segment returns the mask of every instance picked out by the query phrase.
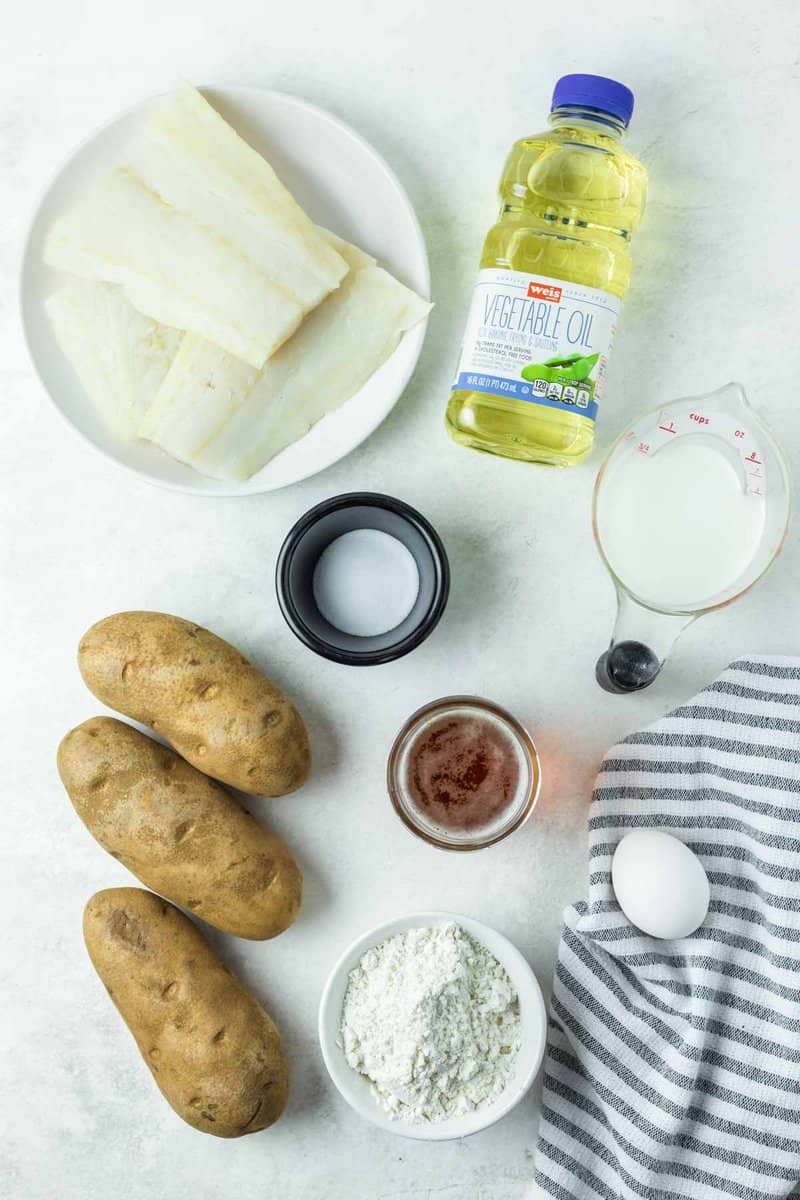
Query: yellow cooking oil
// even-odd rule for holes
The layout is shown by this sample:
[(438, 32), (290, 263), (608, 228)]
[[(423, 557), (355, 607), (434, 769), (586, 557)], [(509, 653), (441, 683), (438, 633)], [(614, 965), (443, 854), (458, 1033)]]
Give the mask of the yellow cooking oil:
[(631, 273), (630, 240), (644, 213), (647, 190), (647, 170), (622, 144), (633, 110), (633, 93), (621, 83), (595, 75), (568, 75), (559, 80), (554, 91), (548, 131), (516, 142), (507, 158), (500, 185), (501, 211), (485, 242), (459, 362), (446, 413), (446, 426), (453, 439), (463, 445), (516, 460), (561, 466), (577, 465), (591, 452), (611, 344)]

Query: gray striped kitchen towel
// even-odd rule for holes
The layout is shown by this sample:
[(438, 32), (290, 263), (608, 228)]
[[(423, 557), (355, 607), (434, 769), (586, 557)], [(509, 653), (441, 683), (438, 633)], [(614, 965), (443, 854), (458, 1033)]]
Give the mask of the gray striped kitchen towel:
[[(559, 1198), (741, 1200), (790, 1197), (800, 1181), (800, 659), (769, 657), (740, 660), (691, 701), (612, 749), (603, 763), (591, 805), (589, 899), (568, 909), (557, 956), (536, 1164), (537, 1195)], [(665, 829), (686, 842), (703, 861), (711, 887), (710, 913), (698, 932), (683, 940), (662, 941), (643, 935), (626, 920), (615, 901), (610, 880), (611, 856), (621, 837), (633, 828)]]

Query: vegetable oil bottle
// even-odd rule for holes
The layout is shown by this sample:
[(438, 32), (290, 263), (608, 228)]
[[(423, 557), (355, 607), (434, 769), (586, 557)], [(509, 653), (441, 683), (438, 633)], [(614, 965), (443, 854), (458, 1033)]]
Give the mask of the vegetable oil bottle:
[(487, 236), (446, 418), (447, 431), (460, 444), (518, 460), (564, 466), (577, 464), (590, 453), (608, 357), (621, 302), (628, 288), (631, 266), (629, 242), (644, 213), (647, 184), (646, 168), (620, 145), (633, 111), (634, 96), (625, 85), (599, 76), (578, 74), (561, 77), (554, 90), (549, 131), (518, 141), (509, 154), (500, 184), (501, 214)]

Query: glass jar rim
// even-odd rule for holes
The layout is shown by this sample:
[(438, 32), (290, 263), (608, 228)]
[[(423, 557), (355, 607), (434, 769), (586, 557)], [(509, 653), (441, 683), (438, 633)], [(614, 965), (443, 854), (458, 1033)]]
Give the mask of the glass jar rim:
[[(387, 764), (387, 787), (394, 810), (406, 827), (424, 841), (438, 849), (460, 851), (472, 851), (486, 848), (503, 840), (522, 826), (532, 814), (538, 800), (541, 786), (541, 766), (535, 743), (525, 727), (509, 711), (489, 700), (473, 695), (449, 695), (427, 703), (413, 712), (400, 729), (391, 748)], [(425, 722), (454, 708), (469, 708), (500, 720), (523, 753), (528, 769), (528, 785), (510, 823), (483, 837), (478, 830), (474, 839), (460, 841), (437, 835), (414, 818), (403, 798), (403, 790), (398, 773), (400, 757), (409, 740)]]

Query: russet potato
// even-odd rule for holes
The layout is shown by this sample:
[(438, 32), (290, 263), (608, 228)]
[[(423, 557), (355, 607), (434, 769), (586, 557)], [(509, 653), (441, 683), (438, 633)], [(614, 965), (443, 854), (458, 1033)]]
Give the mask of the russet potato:
[(87, 686), (103, 704), (157, 731), (172, 744), (182, 757), (206, 774), (245, 792), (267, 796), (281, 796), (303, 785), (309, 773), (310, 755), (307, 734), (302, 718), (287, 697), (235, 648), (201, 626), (178, 617), (158, 612), (137, 611), (114, 614), (95, 624), (80, 641), (78, 664)]
[(299, 913), (302, 893), (302, 876), (289, 850), (278, 837), (264, 828), (224, 789), (165, 747), (131, 726), (110, 717), (94, 717), (69, 732), (58, 747), (58, 770), (78, 815), (98, 842), (146, 885), (220, 929), (245, 938), (264, 939), (278, 935), (291, 925)]
[(276, 1121), (284, 1109), (288, 1091), (288, 1070), (279, 1032), (261, 1005), (215, 954), (191, 921), (173, 905), (139, 888), (113, 888), (96, 893), (86, 905), (83, 925), (85, 942), (91, 961), (134, 1039), (161, 1092), (178, 1115), (197, 1130), (230, 1139), (264, 1129)]

